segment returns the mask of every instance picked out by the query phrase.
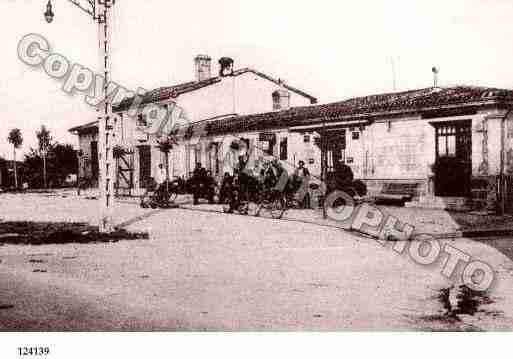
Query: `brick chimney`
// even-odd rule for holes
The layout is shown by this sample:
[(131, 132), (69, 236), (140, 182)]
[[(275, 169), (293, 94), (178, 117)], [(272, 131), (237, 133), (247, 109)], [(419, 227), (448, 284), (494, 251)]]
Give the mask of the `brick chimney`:
[(223, 57), (218, 60), (220, 66), (219, 75), (221, 77), (229, 76), (233, 75), (234, 67), (234, 61), (232, 58), (228, 57)]
[(195, 76), (196, 81), (201, 81), (209, 79), (212, 77), (211, 72), (211, 58), (207, 55), (199, 55), (194, 58), (194, 62)]
[(279, 82), (280, 88), (273, 92), (272, 95), (273, 106), (273, 110), (277, 111), (286, 110), (290, 109), (290, 92), (285, 88), (283, 80), (279, 79)]

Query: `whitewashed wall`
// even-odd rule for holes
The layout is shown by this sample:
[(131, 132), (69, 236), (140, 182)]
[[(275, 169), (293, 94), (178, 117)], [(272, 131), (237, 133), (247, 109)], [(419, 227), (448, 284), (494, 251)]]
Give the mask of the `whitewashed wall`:
[[(249, 72), (244, 74), (232, 77), (224, 77), (219, 83), (191, 92), (180, 95), (177, 100), (178, 104), (182, 107), (193, 122), (221, 115), (236, 113), (240, 115), (268, 112), (272, 111), (272, 93), (276, 90), (280, 88), (280, 86), (253, 73)], [(310, 105), (310, 100), (291, 91), (290, 106), (305, 106)]]
[(83, 154), (82, 158), (80, 159), (79, 174), (79, 178), (87, 178), (91, 177), (92, 173), (91, 160), (91, 142), (99, 140), (97, 134), (89, 133), (91, 134), (83, 134), (78, 136), (79, 146), (79, 150), (81, 150)]

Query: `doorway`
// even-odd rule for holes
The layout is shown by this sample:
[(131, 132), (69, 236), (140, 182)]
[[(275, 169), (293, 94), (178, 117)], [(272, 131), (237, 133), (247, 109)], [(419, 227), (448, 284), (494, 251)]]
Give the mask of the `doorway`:
[(91, 157), (90, 162), (91, 160), (91, 174), (92, 180), (97, 181), (99, 178), (99, 165), (98, 146), (98, 142), (93, 140), (90, 144), (90, 149)]
[(341, 163), (345, 163), (346, 160), (345, 156), (346, 142), (346, 131), (343, 129), (338, 129), (336, 130), (329, 130), (321, 132), (321, 162), (323, 171), (323, 179), (330, 177), (336, 170)]
[(435, 195), (449, 197), (468, 197), (470, 194), (471, 170), (472, 166), (471, 157), (472, 152), (471, 131), (471, 120), (435, 123), (436, 149), (435, 182)]

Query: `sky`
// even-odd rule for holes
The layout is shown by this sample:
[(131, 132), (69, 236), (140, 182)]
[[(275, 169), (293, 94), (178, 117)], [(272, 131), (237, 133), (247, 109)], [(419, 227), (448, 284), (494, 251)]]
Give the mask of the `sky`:
[[(394, 91), (394, 67), (396, 91), (432, 86), (433, 81), (431, 67), (439, 67), (439, 86), (461, 84), (513, 88), (513, 25), (513, 1), (509, 0), (371, 0), (346, 1), (342, 0), (257, 0), (178, 1), (174, 0), (117, 0), (113, 13), (112, 68), (113, 81), (132, 89), (142, 87), (148, 89), (193, 80), (193, 58), (198, 54), (210, 54), (216, 67), (218, 57), (229, 56), (235, 60), (235, 68), (250, 67), (284, 80), (289, 84), (317, 97), (322, 104), (354, 97)], [(2, 74), (0, 78), (0, 105), (3, 123), (0, 129), (0, 156), (12, 159), (12, 149), (6, 139), (10, 128), (21, 128), (25, 140), (22, 153), (37, 145), (35, 132), (43, 123), (49, 128), (56, 140), (76, 144), (76, 138), (67, 132), (68, 128), (95, 120), (94, 110), (85, 104), (80, 94), (70, 96), (61, 91), (62, 82), (49, 78), (43, 70), (29, 67), (17, 58), (17, 46), (23, 36), (30, 33), (40, 34), (49, 40), (52, 50), (63, 55), (71, 62), (98, 69), (97, 27), (90, 18), (67, 0), (52, 0), (56, 19), (48, 25), (43, 16), (47, 0), (0, 0), (0, 42)]]

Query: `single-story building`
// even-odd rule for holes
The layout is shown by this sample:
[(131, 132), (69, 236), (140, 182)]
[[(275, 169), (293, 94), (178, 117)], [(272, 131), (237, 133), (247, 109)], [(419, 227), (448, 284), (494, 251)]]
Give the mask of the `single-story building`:
[[(254, 160), (270, 154), (282, 161), (286, 167), (294, 168), (299, 160), (304, 160), (313, 175), (321, 179), (326, 172), (332, 171), (335, 163), (340, 160), (350, 166), (357, 178), (366, 182), (371, 195), (378, 194), (391, 184), (408, 184), (409, 190), (414, 189), (412, 205), (458, 209), (473, 207), (493, 209), (499, 204), (499, 195), (508, 187), (509, 175), (513, 175), (513, 91), (485, 87), (456, 86), (443, 88), (431, 88), (361, 97), (323, 105), (296, 107), (284, 110), (213, 120), (201, 125), (201, 135), (182, 139), (172, 152), (180, 153), (194, 147), (201, 162), (216, 175), (221, 175), (223, 170), (216, 163), (223, 159), (234, 136), (246, 140), (252, 150), (251, 156)], [(184, 175), (181, 168), (172, 174)], [(181, 166), (173, 161), (174, 166)]]
[[(185, 111), (182, 115), (186, 128), (167, 157), (171, 177), (188, 177), (196, 162), (200, 162), (218, 178), (226, 171), (225, 160), (233, 138), (244, 139), (251, 151), (251, 161), (273, 155), (291, 170), (303, 159), (313, 176), (321, 180), (339, 161), (349, 165), (357, 178), (367, 183), (370, 196), (382, 193), (394, 183), (396, 189), (404, 184), (414, 197), (409, 205), (462, 209), (471, 207), (493, 209), (500, 205), (509, 207), (510, 177), (513, 173), (513, 90), (470, 86), (435, 87), (354, 98), (328, 104), (316, 105), (316, 98), (252, 69), (233, 70), (233, 60), (224, 58), (219, 76), (211, 77), (209, 57), (199, 55), (195, 60), (197, 81), (147, 92), (142, 102), (167, 106), (172, 103), (180, 105)], [(115, 106), (117, 137), (128, 151), (117, 163), (117, 188), (128, 194), (138, 194), (143, 190), (146, 181), (166, 158), (160, 150), (157, 141), (144, 131), (150, 125), (140, 114), (135, 121), (127, 115), (132, 99), (128, 99)], [(97, 176), (97, 124), (91, 123), (70, 129), (78, 135), (82, 156), (80, 177)]]

